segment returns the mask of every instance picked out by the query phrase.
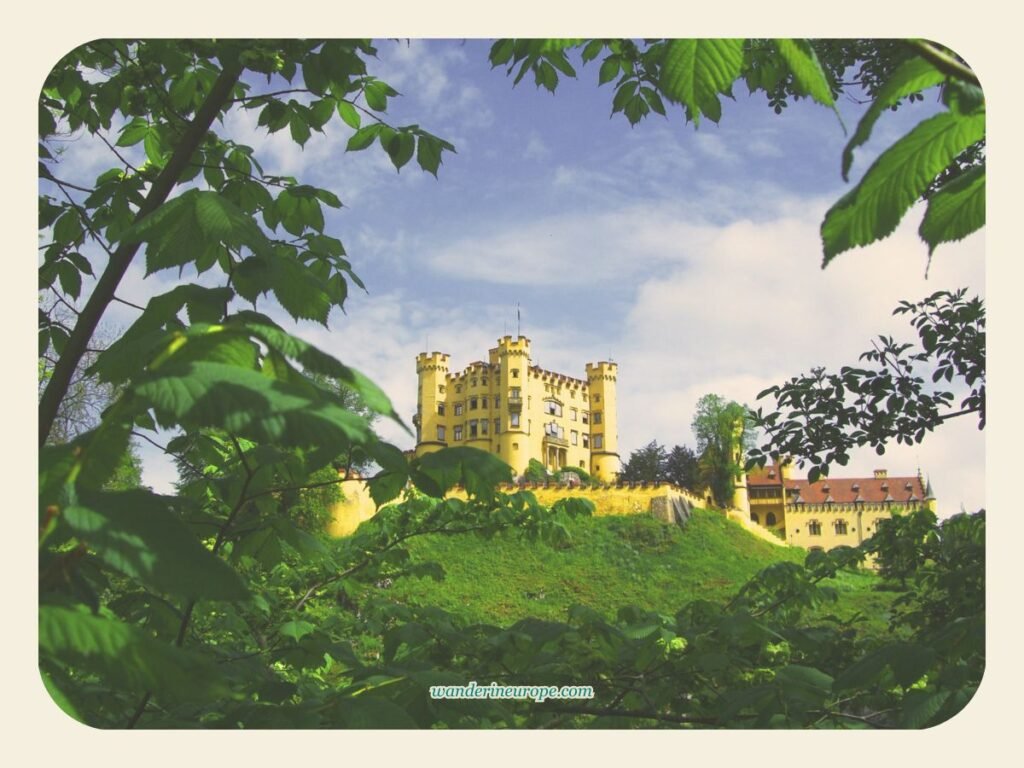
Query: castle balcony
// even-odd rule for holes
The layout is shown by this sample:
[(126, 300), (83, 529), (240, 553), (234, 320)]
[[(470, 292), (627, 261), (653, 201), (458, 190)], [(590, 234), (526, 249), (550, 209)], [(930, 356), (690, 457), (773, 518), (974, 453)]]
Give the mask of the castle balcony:
[(547, 445), (566, 448), (570, 445), (567, 439), (548, 434), (545, 434), (543, 440), (544, 444)]
[(509, 411), (521, 412), (523, 405), (523, 401), (522, 397), (516, 397), (510, 396), (506, 398)]

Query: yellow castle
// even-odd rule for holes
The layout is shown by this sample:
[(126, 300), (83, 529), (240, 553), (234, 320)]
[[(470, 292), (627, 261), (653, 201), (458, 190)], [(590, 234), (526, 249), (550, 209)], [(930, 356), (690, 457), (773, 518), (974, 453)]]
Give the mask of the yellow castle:
[(821, 478), (813, 483), (793, 475), (791, 461), (783, 461), (754, 471), (741, 478), (736, 485), (733, 506), (749, 516), (751, 522), (773, 531), (789, 544), (811, 549), (829, 549), (841, 545), (856, 546), (873, 535), (880, 519), (922, 508), (936, 510), (936, 502), (930, 481), (926, 483), (919, 472), (916, 476), (889, 476), (886, 469), (875, 469), (872, 477)]
[(418, 382), (417, 412), (413, 419), (417, 432), (416, 456), (420, 456), (448, 446), (465, 445), (494, 453), (511, 466), (517, 475), (522, 475), (533, 458), (551, 472), (574, 466), (607, 483), (615, 480), (621, 468), (617, 445), (616, 388), (617, 366), (614, 362), (587, 363), (585, 380), (541, 369), (531, 364), (529, 338), (505, 336), (489, 352), (487, 362), (475, 361), (460, 372), (449, 372), (450, 355), (438, 352), (422, 353), (415, 358)]

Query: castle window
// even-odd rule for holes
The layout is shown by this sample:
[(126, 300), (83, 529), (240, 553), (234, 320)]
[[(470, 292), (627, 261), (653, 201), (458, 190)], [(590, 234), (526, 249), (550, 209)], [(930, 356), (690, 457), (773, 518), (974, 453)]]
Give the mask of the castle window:
[(521, 391), (519, 387), (512, 387), (510, 390), (510, 398), (515, 399), (521, 399)]
[(593, 414), (593, 424), (597, 425), (602, 423), (602, 412), (596, 410)]
[(578, 420), (578, 409), (573, 406), (570, 410), (570, 418), (573, 422)]
[(445, 441), (445, 426), (437, 426), (437, 440), (442, 442)]
[(445, 394), (446, 390), (445, 384), (444, 386), (443, 384), (438, 386), (439, 395), (440, 394)]
[(848, 526), (845, 520), (839, 519), (841, 520), (836, 520), (834, 524), (835, 528), (835, 533), (838, 535), (846, 535), (848, 531)]
[(599, 450), (603, 448), (603, 435), (598, 434), (593, 436), (593, 448)]
[(809, 535), (814, 536), (821, 536), (821, 524), (817, 520), (813, 520), (808, 523), (808, 531)]
[(750, 512), (750, 520), (755, 523), (758, 524), (760, 523), (758, 515), (754, 512)]
[(477, 380), (475, 377), (471, 379), (470, 386), (472, 387), (476, 387), (477, 385)]
[(519, 376), (519, 369), (511, 369), (511, 374), (512, 378), (518, 378)]
[(570, 432), (571, 438), (571, 445), (578, 445), (578, 433), (575, 429)]
[(585, 468), (585, 462), (582, 460), (580, 460), (579, 463), (580, 468)]
[(774, 513), (770, 512), (767, 514), (765, 524), (768, 526), (772, 526), (776, 525), (776, 517)]
[(482, 377), (481, 380), (481, 385), (486, 387), (487, 385), (488, 387), (488, 378), (486, 377)]
[(453, 429), (453, 437), (455, 441), (461, 441), (463, 437), (463, 425), (456, 425)]
[(600, 398), (601, 399), (599, 394), (595, 394), (593, 397), (593, 402), (600, 402)]
[(554, 400), (547, 400), (545, 403), (545, 412), (550, 415), (561, 417), (562, 415), (562, 406)]
[(501, 430), (500, 423), (500, 419), (494, 419), (494, 431), (495, 435), (500, 434)]
[(517, 412), (512, 412), (510, 415), (510, 427), (520, 427), (520, 414)]
[(478, 420), (469, 420), (469, 437), (473, 438), (477, 437), (478, 433)]
[(461, 385), (457, 385), (455, 388), (456, 394), (461, 394), (462, 390), (462, 389)]
[(463, 413), (463, 403), (456, 403), (454, 407), (454, 416), (461, 416)]
[(445, 415), (445, 403), (440, 401), (437, 405), (437, 411), (438, 415), (443, 416)]
[(488, 419), (482, 419), (480, 422), (480, 428), (481, 434), (486, 435), (488, 434), (489, 423), (490, 423)]
[(469, 410), (476, 410), (478, 406), (478, 399), (475, 397), (471, 397), (469, 400)]
[(500, 396), (495, 394), (494, 399), (494, 403), (493, 407), (498, 410), (500, 403)]
[(589, 423), (589, 414), (587, 411), (583, 411), (582, 414), (582, 423), (587, 424)]
[(589, 448), (589, 435), (585, 433), (582, 436), (582, 446), (585, 448)]

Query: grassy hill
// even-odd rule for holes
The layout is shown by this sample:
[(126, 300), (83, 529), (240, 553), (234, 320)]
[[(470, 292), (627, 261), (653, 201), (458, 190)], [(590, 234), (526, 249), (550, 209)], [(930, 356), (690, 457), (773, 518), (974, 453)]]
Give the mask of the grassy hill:
[[(754, 536), (719, 513), (698, 510), (686, 529), (664, 524), (645, 516), (583, 518), (570, 523), (571, 545), (561, 549), (525, 540), (510, 531), (489, 540), (469, 535), (423, 537), (409, 542), (413, 559), (439, 561), (447, 574), (442, 583), (424, 578), (399, 578), (389, 590), (389, 598), (410, 604), (435, 605), (459, 614), (469, 621), (507, 625), (527, 616), (564, 621), (569, 605), (584, 604), (612, 617), (621, 606), (633, 604), (671, 615), (693, 598), (718, 599), (729, 597), (761, 569), (780, 560), (803, 562), (805, 550), (774, 546)], [(872, 630), (884, 631), (885, 613), (892, 594), (873, 590), (878, 578), (868, 573), (843, 574), (832, 583), (841, 593), (840, 605), (828, 611), (847, 618), (858, 611), (868, 617)]]

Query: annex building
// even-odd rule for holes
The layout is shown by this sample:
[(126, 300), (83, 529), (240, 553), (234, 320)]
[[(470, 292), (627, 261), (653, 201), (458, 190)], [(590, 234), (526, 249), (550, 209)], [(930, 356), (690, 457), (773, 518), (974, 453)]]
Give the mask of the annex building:
[(574, 466), (607, 483), (615, 480), (621, 468), (617, 445), (616, 387), (617, 365), (612, 362), (587, 363), (583, 379), (541, 369), (531, 363), (529, 338), (505, 336), (488, 353), (487, 361), (475, 361), (461, 371), (449, 371), (450, 355), (439, 352), (421, 353), (415, 358), (418, 381), (417, 412), (412, 420), (417, 430), (416, 456), (451, 446), (465, 445), (494, 453), (511, 466), (517, 475), (522, 475), (533, 458), (553, 472)]
[(934, 511), (936, 504), (930, 481), (926, 483), (919, 473), (915, 476), (889, 476), (886, 469), (875, 469), (872, 477), (822, 478), (812, 483), (806, 479), (793, 477), (791, 461), (754, 470), (737, 485), (733, 506), (749, 515), (750, 521), (776, 533), (787, 543), (809, 549), (819, 548), (827, 550), (840, 545), (856, 546), (873, 535), (879, 520), (925, 507)]

